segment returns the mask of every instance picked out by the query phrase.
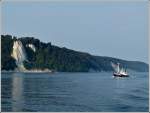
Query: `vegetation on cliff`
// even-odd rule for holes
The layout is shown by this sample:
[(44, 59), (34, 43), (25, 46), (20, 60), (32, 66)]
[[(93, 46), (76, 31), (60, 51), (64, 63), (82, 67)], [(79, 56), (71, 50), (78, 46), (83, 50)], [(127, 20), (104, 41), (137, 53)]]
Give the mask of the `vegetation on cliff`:
[[(98, 71), (113, 71), (113, 69), (111, 65), (110, 66), (111, 62), (117, 63), (117, 62), (121, 63), (121, 65), (135, 71), (139, 71), (141, 72), (148, 71), (148, 64), (142, 62), (136, 61), (128, 61), (115, 58), (100, 56), (94, 56), (87, 53), (76, 51), (70, 49), (64, 48), (66, 47), (61, 48), (50, 43), (44, 43), (39, 40), (32, 37), (25, 37), (19, 38), (13, 37), (9, 35), (2, 35), (1, 38), (1, 57), (2, 55), (1, 60), (2, 65), (1, 69), (4, 70), (13, 70), (17, 67), (15, 61), (15, 59), (11, 57), (11, 55), (13, 47), (13, 42), (16, 40), (20, 40), (25, 48), (27, 60), (23, 62), (25, 68), (29, 70), (34, 69), (49, 69), (57, 71), (66, 72), (79, 72)], [(26, 46), (28, 44), (32, 44), (35, 46), (36, 50), (37, 51), (33, 51), (30, 47)]]

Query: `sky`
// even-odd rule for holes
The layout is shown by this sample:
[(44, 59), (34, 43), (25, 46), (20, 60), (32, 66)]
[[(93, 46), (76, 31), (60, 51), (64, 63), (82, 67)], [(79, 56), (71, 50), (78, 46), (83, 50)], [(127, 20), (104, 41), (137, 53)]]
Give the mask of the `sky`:
[(114, 57), (123, 59), (127, 60), (148, 62), (148, 2), (144, 0), (142, 2), (136, 1), (114, 2), (101, 2), (103, 1), (95, 2), (34, 2), (2, 2), (2, 34), (8, 34), (19, 37), (23, 37), (28, 36), (37, 38), (44, 42), (50, 42), (54, 45), (67, 48), (89, 53), (93, 55), (106, 56)]

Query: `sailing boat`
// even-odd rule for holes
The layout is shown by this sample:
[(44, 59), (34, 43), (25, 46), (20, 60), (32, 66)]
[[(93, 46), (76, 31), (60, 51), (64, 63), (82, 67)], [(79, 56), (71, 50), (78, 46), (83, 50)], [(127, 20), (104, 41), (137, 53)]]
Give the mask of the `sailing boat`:
[(126, 69), (122, 68), (124, 67), (120, 68), (120, 63), (117, 63), (117, 65), (113, 63), (112, 64), (113, 69), (114, 67), (115, 72), (113, 72), (113, 76), (118, 77), (129, 77), (128, 73), (127, 73)]

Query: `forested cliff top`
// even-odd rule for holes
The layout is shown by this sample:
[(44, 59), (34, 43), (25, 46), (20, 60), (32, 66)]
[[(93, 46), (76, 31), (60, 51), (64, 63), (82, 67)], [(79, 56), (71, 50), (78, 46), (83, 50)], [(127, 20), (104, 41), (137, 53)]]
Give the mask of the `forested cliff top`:
[(42, 70), (47, 69), (62, 72), (82, 72), (99, 71), (97, 72), (106, 71), (113, 71), (113, 69), (111, 65), (111, 62), (115, 63), (119, 63), (124, 67), (130, 70), (141, 72), (147, 72), (148, 70), (148, 64), (138, 61), (129, 61), (116, 58), (101, 56), (95, 56), (88, 53), (81, 52), (65, 48), (66, 47), (59, 47), (51, 44), (50, 42), (48, 43), (41, 42), (40, 40), (33, 37), (27, 37), (17, 38), (10, 35), (1, 35), (1, 69), (4, 70), (14, 70), (20, 67), (22, 69), (31, 70), (36, 69), (40, 69)]

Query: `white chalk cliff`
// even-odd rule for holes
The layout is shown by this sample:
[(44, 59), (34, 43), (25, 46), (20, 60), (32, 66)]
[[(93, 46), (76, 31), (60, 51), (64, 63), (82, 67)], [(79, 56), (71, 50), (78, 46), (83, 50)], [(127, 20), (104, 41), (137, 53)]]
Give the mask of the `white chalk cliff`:
[(32, 44), (28, 44), (25, 46), (31, 48), (35, 53), (36, 49), (35, 46)]
[(26, 70), (23, 64), (23, 61), (27, 60), (26, 59), (26, 53), (23, 45), (21, 41), (17, 40), (18, 41), (14, 41), (12, 54), (10, 55), (16, 60), (16, 64), (17, 66), (19, 71), (23, 71)]
[[(16, 64), (17, 66), (16, 71), (23, 72), (51, 72), (51, 70), (47, 69), (37, 69), (27, 70), (24, 66), (23, 62), (26, 60), (27, 62), (26, 52), (23, 45), (21, 41), (17, 40), (18, 41), (14, 41), (12, 54), (10, 55), (16, 60)], [(32, 44), (27, 44), (26, 47), (30, 47), (34, 52), (36, 51), (35, 46)]]

